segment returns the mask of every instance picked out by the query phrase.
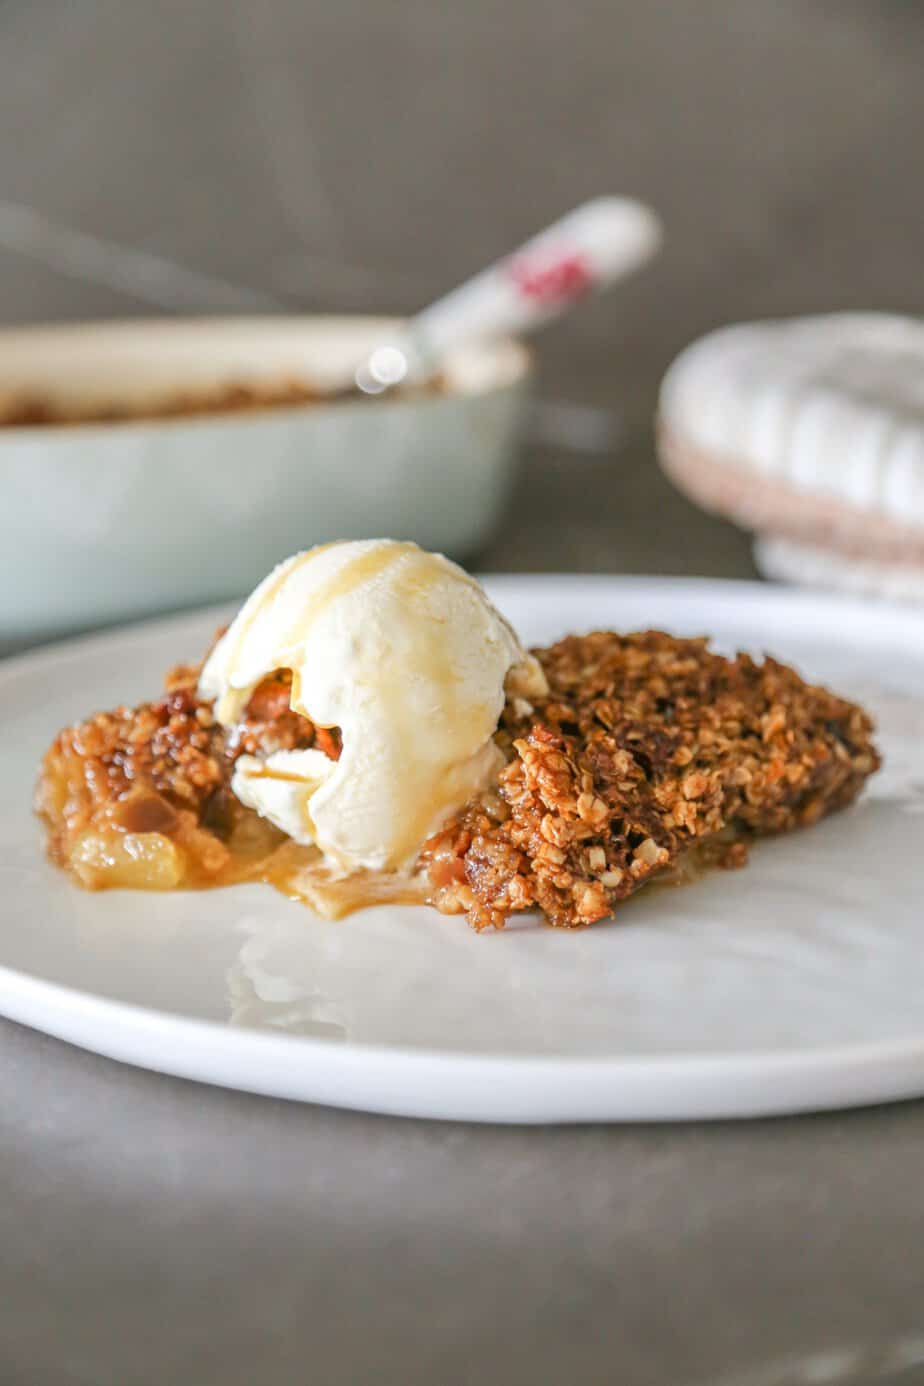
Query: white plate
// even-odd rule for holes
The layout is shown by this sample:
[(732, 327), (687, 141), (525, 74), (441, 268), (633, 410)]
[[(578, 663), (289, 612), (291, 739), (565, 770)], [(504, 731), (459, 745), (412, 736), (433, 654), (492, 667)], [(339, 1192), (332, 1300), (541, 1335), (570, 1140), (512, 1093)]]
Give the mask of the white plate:
[(39, 830), (29, 814), (30, 788), (42, 749), (59, 726), (98, 707), (150, 695), (168, 664), (199, 654), (221, 614), (214, 611), (50, 649), (0, 666), (0, 885), (0, 1012), (89, 1049), (153, 1069), (258, 1092), (371, 1110), (431, 1117), (517, 1122), (746, 1116), (861, 1104), (924, 1094), (924, 816), (924, 614), (754, 585), (595, 578), (503, 578), (487, 585), (528, 641), (549, 640), (568, 630), (661, 626), (679, 633), (713, 632), (722, 646), (772, 650), (874, 707), (888, 764), (861, 805), (807, 832), (758, 845), (747, 871), (714, 874), (683, 890), (653, 890), (623, 907), (619, 922), (569, 934), (526, 919), (500, 933), (476, 935), (461, 921), (423, 909), (379, 908), (331, 924), (262, 886), (189, 894), (82, 893), (43, 861)]

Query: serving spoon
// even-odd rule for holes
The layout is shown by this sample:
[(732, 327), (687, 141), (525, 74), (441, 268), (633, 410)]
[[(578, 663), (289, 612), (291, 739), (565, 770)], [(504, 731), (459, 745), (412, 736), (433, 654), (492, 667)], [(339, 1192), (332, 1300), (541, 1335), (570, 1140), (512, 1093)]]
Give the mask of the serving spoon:
[(655, 254), (662, 240), (661, 224), (654, 212), (640, 202), (628, 198), (600, 197), (578, 207), (515, 250), (417, 314), (393, 337), (380, 343), (360, 362), (347, 392), (379, 395), (399, 385), (420, 385), (436, 373), (447, 354), (464, 343), (531, 331), (567, 310), (588, 292), (608, 287), (638, 269)]

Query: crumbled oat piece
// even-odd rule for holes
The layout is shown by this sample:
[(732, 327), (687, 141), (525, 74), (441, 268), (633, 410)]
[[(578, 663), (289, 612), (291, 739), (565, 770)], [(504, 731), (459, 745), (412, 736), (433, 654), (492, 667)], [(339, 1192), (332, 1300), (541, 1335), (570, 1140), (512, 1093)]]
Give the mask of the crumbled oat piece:
[(748, 837), (799, 828), (852, 801), (878, 762), (864, 711), (821, 688), (810, 687), (792, 670), (769, 658), (760, 665), (744, 654), (731, 661), (711, 652), (704, 640), (679, 640), (657, 631), (626, 636), (602, 632), (535, 651), (548, 680), (549, 694), (526, 720), (508, 704), (498, 741), (508, 758), (499, 786), (510, 813), (502, 823), (479, 819), (477, 806), (470, 806), (428, 846), (424, 862), (447, 835), (459, 841), (459, 823), (472, 829), (457, 859), (466, 886), (475, 900), (468, 913), (474, 927), (501, 926), (513, 909), (542, 909), (553, 924), (574, 928), (610, 914), (620, 901), (659, 874), (685, 880), (692, 857), (730, 868), (746, 864)]

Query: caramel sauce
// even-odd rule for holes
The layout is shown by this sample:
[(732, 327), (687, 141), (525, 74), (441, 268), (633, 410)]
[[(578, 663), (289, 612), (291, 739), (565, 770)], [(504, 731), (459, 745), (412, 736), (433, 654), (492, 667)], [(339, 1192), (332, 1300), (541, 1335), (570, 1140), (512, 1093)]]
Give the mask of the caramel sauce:
[(269, 780), (302, 785), (306, 782), (304, 777), (296, 774), (276, 769), (264, 765), (256, 770), (248, 770), (247, 778), (253, 780)]
[[(260, 616), (279, 594), (291, 574), (299, 565), (298, 561), (293, 559), (282, 564), (263, 593), (261, 599), (245, 617), (243, 608), (237, 619), (241, 623), (234, 640), (233, 652), (225, 656), (226, 669), (233, 671), (240, 662), (247, 639)], [(236, 719), (253, 690), (233, 690), (229, 689), (216, 708), (216, 714), (223, 723), (228, 724)], [(310, 551), (315, 554), (333, 546), (327, 543)], [(266, 670), (263, 677), (275, 671)]]
[(264, 820), (253, 815), (251, 843), (225, 851), (224, 860), (216, 869), (200, 857), (192, 843), (184, 843), (185, 873), (181, 883), (182, 888), (205, 889), (257, 883), (268, 884), (285, 896), (306, 904), (323, 918), (338, 919), (359, 909), (382, 904), (424, 904), (433, 890), (428, 881), (421, 877), (386, 873), (359, 872), (343, 877), (336, 876), (327, 865), (319, 849), (293, 842)]
[[(177, 814), (172, 825), (161, 824), (158, 832), (141, 823), (130, 830), (115, 817), (111, 823), (99, 823), (92, 834), (97, 846), (95, 857), (102, 869), (91, 878), (66, 856), (62, 862), (82, 885), (91, 889), (130, 888), (146, 890), (179, 889), (200, 890), (266, 882), (285, 896), (306, 903), (320, 916), (335, 920), (362, 908), (384, 904), (426, 904), (433, 893), (429, 878), (395, 873), (357, 872), (341, 878), (331, 871), (317, 847), (298, 844), (253, 811), (235, 802), (229, 830), (221, 836), (196, 824), (188, 811)], [(118, 870), (107, 870), (124, 858), (124, 844), (129, 837), (145, 847), (142, 855), (131, 862), (131, 878), (127, 878)]]
[(363, 908), (386, 904), (426, 904), (431, 892), (429, 882), (420, 877), (385, 873), (359, 872), (339, 878), (331, 873), (318, 849), (287, 842), (267, 861), (262, 864), (258, 875), (253, 878), (269, 884), (288, 897), (303, 902), (324, 918), (338, 919)]
[[(293, 647), (305, 640), (312, 626), (334, 600), (353, 591), (363, 582), (373, 577), (399, 559), (403, 550), (414, 549), (412, 545), (392, 543), (368, 551), (358, 556), (335, 573), (313, 593), (301, 607), (297, 617), (282, 643), (279, 655), (280, 667), (285, 667), (285, 655), (293, 653)], [(225, 656), (225, 668), (232, 671), (240, 664), (248, 638), (257, 623), (278, 597), (291, 577), (320, 554), (339, 545), (337, 540), (313, 548), (282, 565), (262, 595), (260, 600), (240, 623), (234, 637), (233, 649)], [(219, 719), (226, 725), (236, 720), (252, 689), (228, 691), (219, 710)], [(292, 710), (311, 717), (303, 704), (298, 670), (292, 668), (292, 685), (290, 704)], [(275, 671), (267, 669), (261, 672), (262, 678)]]
[[(301, 608), (284, 642), (285, 651), (305, 641), (312, 627), (335, 600), (350, 594), (363, 584), (399, 562), (405, 552), (415, 552), (416, 545), (391, 541), (357, 556), (335, 573), (312, 594)], [(293, 669), (293, 683), (290, 704), (294, 710), (310, 717), (310, 712), (301, 704), (301, 691), (298, 671)], [(289, 575), (324, 551), (335, 546), (330, 544), (311, 550), (301, 556), (285, 576)]]
[[(464, 700), (460, 693), (460, 678), (454, 669), (442, 626), (431, 621), (415, 626), (412, 619), (407, 628), (417, 636), (412, 654), (405, 664), (390, 663), (377, 670), (376, 697), (399, 748), (404, 776), (402, 792), (407, 814), (402, 832), (392, 840), (392, 864), (398, 866), (412, 859), (437, 825), (440, 813), (447, 801), (446, 784), (452, 765), (471, 758), (471, 729), (473, 722), (484, 719), (486, 742), (495, 730), (494, 710), (487, 705)], [(443, 773), (433, 774), (433, 764), (415, 754), (421, 733), (418, 716), (410, 707), (406, 694), (406, 681), (409, 673), (432, 686), (443, 729), (446, 763)], [(403, 607), (412, 612), (414, 604), (427, 597), (444, 578), (440, 559), (412, 544), (397, 544), (398, 557), (404, 559), (394, 576), (394, 587)], [(465, 784), (454, 798), (467, 799), (476, 786)], [(467, 583), (481, 594), (479, 585), (465, 574)], [(444, 631), (450, 636), (448, 620)]]

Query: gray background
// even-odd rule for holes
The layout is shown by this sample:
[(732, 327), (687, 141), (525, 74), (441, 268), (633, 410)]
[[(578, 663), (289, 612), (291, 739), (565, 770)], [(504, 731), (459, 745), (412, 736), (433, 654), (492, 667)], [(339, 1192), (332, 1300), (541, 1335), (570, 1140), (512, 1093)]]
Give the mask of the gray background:
[[(674, 352), (699, 331), (735, 318), (842, 306), (921, 310), (922, 9), (910, 3), (680, 3), (382, 0), (121, 4), (0, 4), (0, 305), (7, 321), (100, 315), (314, 308), (412, 310), (580, 199), (602, 191), (635, 192), (661, 211), (670, 236), (660, 262), (606, 300), (586, 305), (542, 339), (542, 397), (589, 406), (590, 445), (552, 446), (548, 413), (539, 423), (502, 541), (480, 557), (486, 566), (749, 574), (748, 540), (674, 496), (651, 464), (650, 419), (658, 378)], [(0, 1381), (14, 1386), (189, 1383), (597, 1383), (646, 1386), (787, 1386), (791, 1382), (924, 1381), (922, 1106), (751, 1125), (646, 1129), (503, 1130), (392, 1121), (263, 1101), (131, 1071), (6, 1024), (0, 1025)]]

